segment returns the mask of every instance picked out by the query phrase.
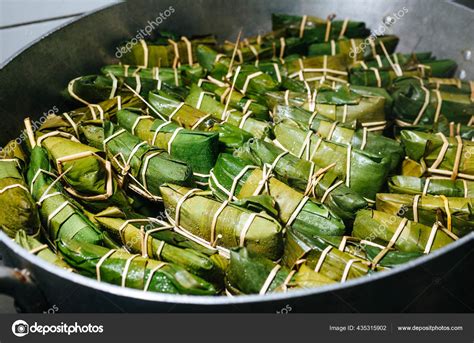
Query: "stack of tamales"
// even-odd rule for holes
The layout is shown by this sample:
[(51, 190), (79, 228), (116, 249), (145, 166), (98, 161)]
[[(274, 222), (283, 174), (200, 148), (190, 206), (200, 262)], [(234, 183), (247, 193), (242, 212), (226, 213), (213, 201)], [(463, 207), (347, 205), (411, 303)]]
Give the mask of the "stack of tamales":
[(215, 36), (180, 36), (163, 31), (130, 47), (125, 43), (119, 62), (101, 67), (95, 74), (75, 77), (63, 90), (71, 109), (43, 118), (40, 125), (26, 118), (24, 132), (2, 149), (0, 157), (0, 228), (31, 253), (59, 267), (105, 282), (146, 291), (177, 294), (230, 296), (242, 294), (260, 294), (323, 286), (383, 272), (442, 248), (474, 231), (474, 82), (452, 79), (457, 64), (450, 60), (436, 59), (430, 52), (398, 53), (398, 36), (374, 36), (363, 22), (291, 15), (274, 14), (271, 32), (218, 44)]

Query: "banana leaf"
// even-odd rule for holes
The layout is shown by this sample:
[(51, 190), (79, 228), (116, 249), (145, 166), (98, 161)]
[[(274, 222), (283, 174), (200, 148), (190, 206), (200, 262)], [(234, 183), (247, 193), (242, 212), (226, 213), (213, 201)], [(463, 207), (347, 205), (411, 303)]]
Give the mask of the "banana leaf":
[[(94, 217), (103, 228), (113, 236), (115, 240), (121, 242), (126, 249), (131, 253), (140, 254), (144, 257), (176, 264), (184, 268), (188, 271), (200, 277), (217, 285), (223, 283), (223, 275), (218, 266), (214, 263), (213, 258), (191, 248), (182, 248), (168, 243), (163, 240), (155, 238), (151, 230), (172, 230), (172, 227), (163, 223), (162, 227), (150, 226), (145, 219), (141, 228), (134, 226), (134, 222), (128, 222), (122, 218), (107, 217), (99, 215)], [(145, 236), (148, 231), (150, 232), (147, 236), (145, 243)]]
[[(117, 77), (122, 78), (139, 77), (141, 82), (145, 79), (158, 80), (166, 84), (178, 86), (182, 86), (181, 73), (181, 68), (145, 68), (136, 66), (124, 65), (119, 65), (107, 65), (101, 68), (102, 74), (107, 75), (111, 74)], [(155, 86), (157, 84), (155, 81)]]
[(209, 72), (211, 76), (218, 80), (223, 80), (229, 71), (229, 67), (231, 64), (231, 58), (223, 54), (218, 53), (217, 51), (208, 46), (203, 45), (199, 45), (196, 50), (198, 63), (205, 69)]
[(269, 120), (269, 110), (267, 106), (259, 103), (250, 98), (245, 96), (235, 89), (231, 92), (229, 86), (223, 87), (211, 82), (206, 82), (206, 80), (203, 80), (201, 87), (203, 91), (215, 93), (214, 94), (220, 102), (225, 104), (228, 100), (229, 95), (230, 97), (229, 106), (238, 110), (244, 113), (252, 112), (252, 116), (260, 120)]
[(131, 210), (129, 200), (122, 189), (118, 185), (117, 181), (113, 173), (111, 164), (104, 159), (105, 154), (97, 149), (78, 142), (74, 137), (70, 139), (63, 137), (61, 132), (57, 131), (39, 137), (38, 141), (41, 140), (41, 145), (47, 153), (58, 174), (64, 174), (62, 178), (65, 184), (64, 189), (72, 196), (89, 208), (101, 210), (110, 206), (117, 206), (122, 208), (127, 211)]
[(458, 135), (465, 140), (474, 140), (474, 127), (472, 126), (464, 125), (460, 123), (456, 123), (453, 121), (449, 122), (447, 118), (440, 114), (438, 122), (431, 124), (408, 125), (406, 126), (394, 126), (394, 136), (398, 139), (402, 130), (412, 130), (425, 132), (432, 133), (442, 133), (446, 136), (454, 137)]
[(306, 266), (302, 266), (298, 271), (292, 272), (286, 266), (281, 266), (266, 258), (251, 254), (246, 248), (242, 248), (231, 251), (231, 255), (230, 264), (226, 274), (226, 288), (233, 294), (261, 294), (277, 292), (285, 292), (289, 289), (310, 288), (323, 286), (336, 282), (319, 273), (313, 271)]
[[(426, 172), (437, 175), (448, 176), (454, 178), (458, 177), (470, 180), (474, 180), (474, 142), (450, 137), (444, 137), (440, 134), (433, 134), (407, 130), (401, 131), (401, 140), (405, 148), (405, 152), (409, 158), (420, 163), (428, 168)], [(443, 144), (447, 149), (443, 155)], [(443, 143), (443, 139), (446, 139), (447, 144)]]
[(9, 237), (14, 238), (19, 230), (25, 230), (28, 235), (32, 235), (38, 233), (41, 225), (40, 224), (37, 207), (32, 197), (24, 180), (20, 167), (20, 163), (18, 159), (0, 159), (0, 227)]
[(457, 197), (474, 198), (474, 182), (463, 180), (452, 180), (448, 178), (421, 178), (410, 176), (397, 175), (390, 178), (388, 182), (388, 186), (391, 193), (408, 194), (417, 195), (415, 194), (442, 195), (449, 197)]
[[(138, 44), (133, 45), (129, 50), (127, 46), (119, 47), (119, 51), (126, 51), (120, 58), (121, 63), (130, 65), (141, 66), (146, 68), (159, 67), (175, 67), (181, 64), (188, 64), (192, 65), (197, 59), (196, 49), (198, 45), (216, 46), (216, 40), (214, 36), (210, 35), (189, 38), (181, 37), (171, 34), (162, 35), (161, 31), (162, 36), (152, 41), (142, 41)], [(189, 48), (186, 39), (190, 44)], [(176, 49), (174, 44), (176, 44)]]
[(410, 124), (432, 124), (437, 122), (441, 113), (449, 121), (453, 121), (456, 123), (466, 124), (471, 123), (471, 119), (474, 115), (474, 102), (471, 101), (471, 95), (434, 89), (429, 89), (424, 86), (423, 80), (411, 77), (402, 77), (395, 80), (392, 86), (392, 96), (394, 100), (394, 104), (393, 113), (396, 119), (400, 121), (405, 125)]
[[(281, 257), (283, 244), (282, 227), (276, 220), (265, 214), (256, 213), (231, 204), (225, 205), (221, 202), (209, 197), (210, 192), (205, 192), (197, 190), (195, 195), (190, 195), (190, 189), (170, 184), (160, 187), (168, 217), (174, 226), (181, 228), (185, 231), (211, 245), (216, 245), (225, 248), (244, 246), (251, 251), (271, 259), (276, 260)], [(214, 231), (213, 228), (213, 220), (215, 220)], [(178, 216), (176, 209), (180, 210)]]
[(441, 91), (445, 91), (451, 93), (457, 93), (470, 95), (471, 99), (474, 100), (474, 83), (471, 81), (462, 81), (461, 79), (453, 78), (435, 78), (431, 78), (423, 79), (423, 83), (427, 88), (434, 89), (438, 89)]
[[(323, 56), (313, 56), (302, 59), (286, 59), (285, 67), (286, 67), (289, 79), (298, 77), (300, 80), (310, 82), (315, 81), (326, 80), (333, 81), (344, 84), (348, 84), (347, 62), (345, 56), (341, 54), (332, 56), (325, 55)], [(268, 89), (270, 92), (272, 89)]]
[(474, 210), (472, 198), (456, 197), (444, 197), (428, 195), (415, 198), (415, 195), (405, 194), (379, 193), (376, 198), (376, 209), (394, 215), (403, 211), (406, 218), (430, 226), (439, 221), (449, 230), (450, 230), (460, 237), (465, 235), (474, 230)]
[[(359, 210), (367, 206), (367, 202), (359, 195), (345, 185), (334, 171), (330, 169), (320, 175), (323, 175), (318, 182), (312, 183), (317, 171), (321, 170), (321, 166), (315, 165), (308, 161), (306, 161), (290, 154), (285, 154), (275, 163), (276, 158), (286, 152), (271, 143), (260, 140), (250, 140), (235, 151), (234, 155), (250, 164), (256, 165), (262, 168), (266, 164), (270, 165), (274, 164), (273, 172), (279, 180), (287, 184), (295, 189), (309, 194), (319, 201), (320, 201), (326, 192), (328, 194), (324, 202), (333, 213), (345, 221), (346, 223), (355, 217), (355, 213)], [(328, 192), (329, 188), (333, 189)]]
[(219, 132), (219, 142), (223, 145), (226, 150), (232, 151), (249, 139), (253, 137), (249, 132), (245, 131), (238, 127), (229, 123), (218, 123), (219, 119), (217, 120), (209, 117), (209, 115), (185, 103), (182, 104), (178, 101), (162, 94), (150, 92), (148, 99), (151, 105), (160, 115), (177, 123), (181, 126), (187, 129), (197, 129), (205, 131)]
[[(271, 175), (271, 171), (267, 171), (269, 178), (261, 168), (250, 168), (245, 172), (247, 164), (241, 160), (229, 154), (221, 154), (212, 172), (210, 180), (210, 187), (213, 191), (214, 195), (221, 200), (226, 200), (230, 198), (240, 200), (255, 197), (261, 194), (265, 194), (271, 197), (275, 207), (278, 211), (278, 218), (283, 225), (292, 227), (299, 231), (311, 234), (336, 235), (342, 235), (345, 231), (344, 222), (331, 212), (326, 206), (305, 198), (303, 194), (291, 188)], [(235, 183), (234, 194), (231, 193)]]
[(27, 234), (27, 232), (23, 230), (19, 230), (16, 234), (14, 238), (15, 242), (22, 247), (31, 253), (37, 256), (50, 263), (62, 268), (70, 270), (71, 269), (68, 264), (67, 264), (45, 244), (42, 243), (36, 238)]
[(271, 126), (269, 123), (252, 118), (249, 114), (245, 115), (238, 111), (226, 111), (225, 105), (216, 100), (196, 85), (192, 85), (189, 95), (186, 99), (186, 103), (210, 115), (216, 120), (220, 120), (238, 127), (250, 133), (257, 138), (264, 138), (271, 135)]
[(193, 173), (191, 167), (185, 163), (173, 158), (166, 152), (152, 147), (142, 140), (126, 131), (115, 126), (110, 122), (104, 122), (104, 148), (115, 169), (132, 184), (132, 190), (143, 196), (152, 200), (160, 200), (160, 186), (169, 182), (184, 186), (194, 186)]
[(260, 94), (262, 95), (269, 91), (273, 91), (278, 89), (279, 85), (271, 76), (264, 73), (259, 70), (259, 68), (252, 65), (243, 65), (238, 67), (230, 78), (230, 80), (235, 80), (235, 86), (244, 95), (248, 93), (253, 94)]
[(150, 117), (144, 118), (140, 117), (141, 112), (130, 110), (122, 110), (117, 113), (117, 121), (119, 125), (149, 144), (168, 151), (172, 157), (185, 162), (192, 168), (195, 178), (201, 182), (207, 182), (209, 174), (217, 159), (219, 144), (219, 133), (211, 132), (194, 131), (181, 128), (176, 124), (172, 122), (167, 124), (162, 120)]
[[(396, 215), (374, 210), (363, 210), (358, 212), (354, 223), (353, 236), (387, 246), (399, 227), (403, 225), (402, 221), (407, 220), (401, 218)], [(392, 247), (401, 252), (416, 252), (423, 253), (428, 245), (430, 252), (441, 248), (453, 242), (454, 238), (443, 230), (438, 229), (435, 234), (431, 247), (428, 244), (433, 228), (428, 226), (408, 220), (404, 226), (401, 233), (394, 243)]]
[(58, 180), (58, 176), (52, 173), (52, 169), (49, 162), (47, 153), (41, 146), (36, 146), (31, 151), (29, 167), (27, 173), (27, 179), (33, 198), (38, 204), (39, 213), (43, 226), (47, 230), (49, 240), (54, 242), (58, 239), (66, 239), (95, 244), (101, 244), (102, 238), (99, 231), (95, 226), (81, 211), (74, 201), (65, 194)]
[[(368, 59), (364, 61), (363, 69), (367, 69), (365, 67), (369, 68), (373, 68), (386, 69), (393, 68), (391, 63), (398, 65), (402, 69), (411, 69), (415, 66), (421, 64), (429, 63), (434, 61), (437, 59), (431, 55), (431, 52), (419, 52), (415, 53), (407, 54), (395, 53), (388, 56), (383, 53), (373, 55)], [(361, 61), (355, 61), (355, 67), (361, 65)]]
[(356, 129), (350, 128), (344, 125), (329, 121), (317, 116), (313, 119), (310, 113), (302, 109), (296, 107), (284, 106), (278, 105), (274, 110), (273, 116), (276, 123), (290, 120), (296, 122), (301, 129), (305, 130), (310, 129), (322, 138), (338, 143), (349, 144), (356, 148), (381, 156), (387, 155), (391, 157), (391, 165), (390, 170), (396, 169), (404, 157), (404, 153), (403, 149), (397, 141), (368, 131), (364, 135), (364, 129)]
[[(308, 56), (334, 55), (341, 54), (346, 57), (347, 61), (366, 60), (374, 57), (373, 54), (374, 49), (371, 49), (371, 45), (366, 43), (364, 39), (353, 39), (351, 40), (342, 38), (344, 39), (333, 40), (332, 42), (320, 42), (311, 44), (308, 49)], [(385, 54), (381, 46), (380, 42), (383, 42), (388, 54), (393, 54), (399, 42), (399, 37), (392, 35), (386, 35), (377, 37), (373, 40), (376, 54), (380, 55)]]
[(175, 294), (208, 295), (214, 295), (218, 292), (212, 284), (194, 275), (178, 265), (171, 263), (166, 263), (131, 254), (123, 250), (112, 250), (92, 244), (63, 240), (59, 240), (58, 249), (66, 262), (81, 273), (87, 276), (96, 278), (100, 281), (146, 291)]
[(323, 239), (317, 236), (308, 236), (291, 228), (287, 233), (285, 244), (284, 254), (282, 260), (282, 264), (290, 268), (294, 268), (294, 266), (302, 263), (320, 274), (333, 280), (341, 282), (366, 275), (370, 273), (370, 263), (351, 254), (341, 251), (329, 244)]
[[(325, 41), (326, 34), (328, 30), (328, 39), (335, 39), (339, 38), (342, 32), (344, 37), (351, 38), (364, 38), (370, 35), (370, 31), (366, 26), (364, 22), (350, 21), (345, 25), (343, 20), (332, 20), (329, 29), (328, 28), (327, 20), (311, 16), (307, 16), (303, 26), (304, 30), (301, 29), (303, 18), (302, 16), (289, 15), (285, 14), (272, 14), (272, 30), (276, 30), (285, 29), (286, 35), (304, 37), (316, 39), (319, 41)], [(343, 31), (344, 25), (347, 28)]]
[(391, 162), (391, 156), (381, 156), (354, 148), (349, 145), (336, 143), (328, 141), (316, 136), (311, 131), (307, 131), (300, 130), (297, 126), (287, 122), (283, 122), (275, 125), (274, 129), (276, 140), (283, 147), (296, 156), (311, 161), (320, 166), (325, 167), (332, 165), (331, 169), (341, 178), (345, 180), (347, 186), (363, 197), (373, 200), (376, 194), (385, 184), (386, 179), (390, 170)]

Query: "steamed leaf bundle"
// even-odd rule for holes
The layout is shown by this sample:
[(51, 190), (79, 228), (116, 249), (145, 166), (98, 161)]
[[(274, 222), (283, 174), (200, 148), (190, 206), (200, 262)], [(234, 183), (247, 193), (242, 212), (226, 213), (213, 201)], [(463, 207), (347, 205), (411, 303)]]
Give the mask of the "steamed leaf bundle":
[(449, 230), (454, 232), (458, 236), (463, 236), (474, 230), (474, 211), (472, 198), (438, 196), (383, 193), (378, 193), (376, 199), (376, 206), (377, 210), (396, 215), (403, 211), (403, 216), (411, 220), (430, 226), (439, 221)]
[(334, 283), (333, 280), (319, 273), (313, 271), (306, 266), (301, 266), (298, 271), (289, 269), (261, 256), (251, 254), (247, 249), (242, 248), (231, 252), (230, 259), (230, 264), (226, 274), (226, 286), (227, 290), (234, 294), (263, 294), (277, 292), (285, 292), (290, 289), (318, 287)]
[(341, 218), (346, 221), (353, 219), (357, 211), (367, 206), (367, 202), (358, 194), (344, 184), (335, 171), (330, 168), (324, 168), (309, 161), (306, 161), (288, 153), (272, 144), (261, 140), (250, 140), (235, 152), (235, 156), (249, 162), (262, 168), (266, 164), (273, 166), (273, 171), (277, 178), (290, 186), (307, 194), (327, 205), (331, 211)]
[(145, 291), (178, 294), (209, 295), (214, 295), (218, 292), (213, 285), (175, 264), (162, 262), (131, 254), (123, 250), (109, 249), (92, 244), (61, 240), (58, 244), (58, 249), (66, 262), (84, 275), (97, 278), (97, 280)]
[(174, 185), (165, 185), (160, 188), (167, 211), (167, 215), (174, 226), (179, 228), (212, 246), (216, 245), (224, 248), (241, 247), (245, 246), (248, 250), (274, 260), (281, 258), (283, 240), (282, 233), (282, 228), (276, 220), (265, 214), (253, 212), (236, 206), (230, 203), (217, 201), (210, 197), (210, 192), (204, 192), (198, 189), (191, 189)]
[(454, 180), (447, 178), (421, 178), (410, 176), (397, 175), (390, 178), (388, 182), (388, 186), (391, 193), (408, 194), (439, 195), (443, 195), (447, 197), (457, 197), (474, 198), (474, 182), (460, 179)]
[(274, 128), (275, 136), (277, 142), (295, 156), (311, 161), (320, 166), (325, 167), (330, 167), (338, 175), (345, 180), (346, 185), (359, 194), (369, 199), (374, 199), (376, 194), (383, 186), (390, 170), (391, 160), (390, 156), (381, 156), (354, 148), (349, 144), (340, 144), (325, 140), (315, 135), (310, 131), (305, 132), (294, 125), (287, 123), (279, 123)]
[(172, 122), (168, 122), (148, 116), (144, 116), (139, 112), (131, 110), (122, 110), (117, 113), (117, 121), (119, 125), (139, 138), (151, 145), (167, 151), (172, 157), (185, 162), (192, 168), (195, 178), (205, 183), (209, 176), (209, 172), (214, 165), (217, 158), (218, 152), (219, 134), (214, 132), (207, 132), (188, 130), (183, 128)]
[(28, 235), (32, 235), (38, 233), (40, 228), (40, 223), (36, 205), (25, 182), (20, 169), (20, 161), (14, 158), (12, 159), (0, 159), (0, 227), (9, 237), (14, 238), (17, 233), (21, 230), (25, 230)]
[(210, 187), (218, 198), (224, 200), (228, 199), (233, 200), (257, 199), (261, 194), (270, 196), (278, 213), (279, 220), (286, 226), (290, 226), (299, 231), (311, 234), (334, 235), (342, 235), (345, 230), (344, 223), (327, 208), (323, 205), (311, 200), (272, 176), (271, 165), (265, 165), (263, 170), (255, 166), (247, 166), (245, 162), (228, 154), (221, 154), (211, 174)]
[[(145, 79), (149, 79), (163, 82), (164, 83), (173, 85), (178, 86), (182, 85), (180, 69), (176, 68), (145, 68), (137, 66), (121, 65), (108, 65), (101, 68), (101, 72), (105, 75), (111, 74), (117, 77), (122, 78), (128, 78), (133, 77), (137, 79), (137, 77), (141, 83)], [(154, 85), (157, 85), (156, 81)]]
[(314, 56), (303, 59), (292, 59), (286, 62), (285, 64), (289, 78), (294, 78), (298, 77), (300, 80), (310, 82), (324, 80), (332, 81), (344, 84), (348, 83), (347, 61), (344, 55), (339, 54), (339, 55), (330, 56), (326, 55), (320, 56)]

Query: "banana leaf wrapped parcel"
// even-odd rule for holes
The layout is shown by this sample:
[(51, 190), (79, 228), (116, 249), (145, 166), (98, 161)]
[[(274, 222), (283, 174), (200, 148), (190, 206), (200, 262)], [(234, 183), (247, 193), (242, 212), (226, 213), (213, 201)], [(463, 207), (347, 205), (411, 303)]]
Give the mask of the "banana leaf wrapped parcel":
[(391, 156), (382, 156), (354, 148), (349, 144), (340, 144), (325, 140), (317, 136), (311, 131), (305, 131), (301, 130), (295, 125), (285, 122), (276, 125), (274, 129), (276, 139), (275, 140), (291, 153), (296, 156), (313, 162), (323, 167), (329, 167), (345, 181), (346, 185), (362, 196), (369, 199), (375, 199), (376, 192), (379, 192), (384, 185), (390, 169), (391, 163)]
[(176, 228), (181, 228), (183, 232), (187, 233), (206, 244), (214, 246), (222, 247), (226, 254), (225, 249), (236, 247), (245, 247), (250, 251), (271, 259), (276, 260), (281, 257), (283, 245), (282, 227), (277, 220), (264, 213), (258, 213), (239, 207), (228, 202), (221, 202), (209, 197), (210, 193), (197, 189), (191, 189), (170, 184), (160, 187), (168, 218)]
[(324, 168), (309, 161), (304, 160), (290, 154), (271, 143), (260, 140), (250, 140), (234, 152), (235, 156), (263, 168), (265, 164), (273, 166), (273, 172), (279, 180), (327, 205), (332, 212), (346, 222), (354, 219), (356, 212), (361, 209), (367, 207), (367, 203), (364, 198), (345, 185), (343, 181), (332, 168)]
[(161, 231), (169, 231), (174, 228), (165, 222), (152, 221), (146, 218), (142, 219), (133, 219), (127, 220), (124, 218), (106, 216), (98, 214), (95, 218), (103, 228), (113, 236), (118, 241), (122, 243), (126, 250), (132, 253), (139, 254), (143, 257), (176, 264), (184, 268), (190, 272), (202, 278), (215, 284), (222, 283), (223, 275), (219, 264), (221, 261), (217, 257), (209, 256), (201, 252), (194, 249), (181, 247), (168, 243), (170, 241), (166, 234)]
[(60, 240), (58, 244), (58, 249), (66, 262), (84, 275), (95, 278), (100, 281), (150, 292), (157, 292), (175, 294), (214, 295), (218, 293), (213, 285), (175, 264), (158, 261), (131, 254), (123, 250), (110, 249), (88, 243)]
[(356, 237), (386, 246), (371, 260), (374, 265), (381, 261), (392, 248), (403, 253), (427, 253), (441, 248), (455, 241), (457, 237), (437, 222), (432, 226), (428, 226), (408, 220), (407, 218), (401, 218), (396, 215), (374, 210), (362, 210), (357, 213), (352, 234)]
[(394, 100), (393, 115), (404, 125), (432, 124), (438, 122), (441, 114), (449, 121), (469, 125), (473, 123), (474, 113), (474, 103), (471, 99), (471, 94), (465, 94), (436, 89), (432, 89), (425, 87), (425, 83), (422, 79), (410, 77), (403, 77), (394, 81), (392, 85), (392, 96)]
[(335, 281), (323, 275), (312, 270), (304, 265), (297, 270), (291, 270), (264, 257), (252, 254), (245, 247), (231, 251), (230, 260), (230, 264), (226, 274), (226, 290), (232, 294), (263, 294), (277, 292), (285, 292), (291, 289), (319, 287), (336, 282)]
[(61, 259), (48, 245), (41, 242), (36, 238), (32, 236), (27, 234), (27, 232), (23, 230), (19, 230), (16, 234), (14, 240), (18, 244), (32, 254), (33, 254), (59, 267), (64, 269), (71, 270), (68, 264)]
[(474, 230), (474, 211), (472, 198), (439, 196), (384, 193), (378, 193), (376, 199), (376, 209), (391, 214), (404, 213), (404, 217), (419, 223), (430, 226), (437, 222), (441, 222), (449, 231), (451, 231), (459, 237), (463, 236)]
[(271, 197), (271, 205), (278, 213), (278, 219), (286, 226), (290, 226), (300, 231), (312, 234), (335, 235), (341, 235), (346, 231), (343, 221), (331, 212), (327, 207), (312, 200), (288, 186), (271, 175), (271, 166), (266, 165), (263, 170), (255, 166), (249, 165), (239, 159), (228, 154), (221, 154), (211, 174), (210, 187), (220, 200), (255, 201), (264, 194)]
[(401, 133), (401, 141), (405, 148), (405, 151), (408, 157), (426, 167), (426, 171), (431, 174), (441, 176), (447, 176), (453, 179), (459, 178), (474, 181), (474, 142), (461, 139), (461, 136), (451, 137), (446, 137), (441, 133), (433, 134), (419, 131), (403, 130)]
[(47, 152), (41, 146), (36, 146), (31, 151), (29, 167), (27, 173), (27, 180), (30, 187), (31, 193), (38, 206), (39, 213), (43, 227), (47, 231), (50, 241), (54, 242), (58, 239), (76, 240), (82, 242), (97, 244), (102, 244), (102, 237), (98, 229), (82, 212), (71, 198), (66, 195), (58, 181), (62, 177), (53, 173), (48, 158)]
[(25, 230), (28, 235), (33, 235), (39, 233), (40, 223), (37, 207), (34, 200), (31, 195), (23, 176), (20, 167), (20, 160), (13, 158), (6, 159), (0, 158), (0, 227), (9, 237), (14, 238), (19, 230)]
[(208, 132), (188, 130), (183, 128), (172, 122), (168, 122), (145, 115), (140, 111), (130, 110), (122, 110), (117, 113), (117, 121), (119, 125), (142, 140), (151, 145), (167, 151), (172, 157), (185, 162), (192, 168), (195, 178), (202, 182), (206, 182), (210, 171), (214, 165), (219, 151), (219, 134), (215, 132)]
[(410, 176), (397, 175), (391, 177), (388, 182), (388, 186), (391, 193), (406, 194), (410, 194), (414, 195), (418, 194), (429, 195), (443, 195), (447, 197), (455, 197), (474, 198), (474, 182), (461, 179), (453, 180), (449, 178), (441, 177), (437, 178), (433, 177), (425, 178), (421, 178)]

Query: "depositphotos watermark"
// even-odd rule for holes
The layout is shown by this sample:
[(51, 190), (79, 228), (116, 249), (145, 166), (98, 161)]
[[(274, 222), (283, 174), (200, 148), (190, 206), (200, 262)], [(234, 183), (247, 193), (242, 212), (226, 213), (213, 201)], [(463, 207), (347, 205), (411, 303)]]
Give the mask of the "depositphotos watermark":
[(354, 50), (352, 47), (349, 53), (349, 57), (353, 58), (360, 52), (364, 51), (371, 42), (375, 41), (376, 38), (385, 34), (389, 27), (393, 25), (403, 17), (409, 12), (408, 8), (404, 6), (399, 10), (394, 12), (390, 15), (385, 16), (384, 19), (377, 29), (371, 30), (371, 34), (361, 43)]
[(137, 34), (124, 45), (116, 48), (115, 57), (119, 59), (125, 54), (131, 51), (131, 50), (139, 41), (144, 39), (149, 36), (152, 32), (175, 12), (175, 8), (173, 6), (169, 6), (169, 8), (160, 13), (154, 20), (148, 20), (147, 24), (144, 28), (137, 30)]
[(44, 335), (51, 334), (65, 334), (69, 335), (78, 334), (102, 334), (104, 331), (103, 325), (85, 324), (79, 324), (78, 322), (74, 322), (74, 324), (69, 324), (62, 322), (58, 324), (50, 325), (40, 325), (36, 321), (31, 325), (23, 320), (18, 320), (13, 323), (11, 328), (14, 335), (18, 337), (23, 337), (27, 335), (36, 334)]

